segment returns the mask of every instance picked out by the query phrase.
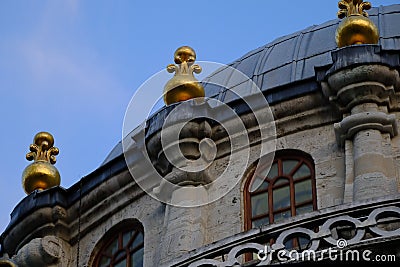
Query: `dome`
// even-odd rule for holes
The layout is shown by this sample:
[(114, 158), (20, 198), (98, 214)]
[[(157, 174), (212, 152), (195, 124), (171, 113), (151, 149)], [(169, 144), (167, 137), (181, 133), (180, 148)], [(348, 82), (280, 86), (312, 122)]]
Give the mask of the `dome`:
[[(319, 90), (320, 86), (317, 81), (315, 68), (332, 64), (331, 51), (338, 49), (335, 40), (335, 32), (340, 20), (334, 19), (319, 25), (314, 25), (300, 31), (279, 38), (270, 43), (249, 52), (237, 60), (218, 70), (202, 81), (207, 97), (214, 98), (226, 103), (232, 102), (240, 97), (230, 91), (237, 86), (237, 93), (250, 88), (249, 83), (254, 82), (264, 93), (269, 103), (272, 104)], [(370, 19), (378, 26), (380, 34), (379, 44), (384, 51), (400, 51), (400, 28), (396, 26), (400, 24), (400, 3), (395, 5), (375, 7), (368, 11)], [(102, 164), (103, 165), (122, 154), (122, 146), (121, 142), (115, 146)], [(244, 76), (232, 78), (233, 69), (239, 70)]]
[[(271, 104), (293, 97), (319, 89), (319, 87), (315, 80), (315, 67), (326, 66), (332, 64), (331, 51), (337, 49), (335, 38), (335, 32), (340, 20), (336, 19), (319, 25), (315, 25), (294, 33), (277, 39), (246, 54), (229, 65), (245, 74), (267, 95), (267, 100)], [(379, 44), (382, 50), (391, 51), (400, 49), (400, 29), (396, 25), (400, 25), (400, 4), (376, 7), (369, 10), (369, 18), (378, 26), (380, 33)], [(217, 98), (221, 101), (228, 102), (235, 100), (236, 96), (227, 89), (244, 84), (249, 81), (243, 78), (235, 81), (230, 80), (232, 69), (226, 68), (218, 71), (207, 78), (205, 82), (225, 84), (227, 88), (206, 84), (205, 88), (207, 97)]]

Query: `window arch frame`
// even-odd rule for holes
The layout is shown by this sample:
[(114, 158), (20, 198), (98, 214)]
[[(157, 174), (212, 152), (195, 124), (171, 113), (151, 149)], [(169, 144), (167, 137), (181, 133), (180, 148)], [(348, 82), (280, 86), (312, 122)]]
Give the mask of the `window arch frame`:
[[(112, 243), (113, 244), (117, 239), (117, 243), (118, 249), (111, 256), (111, 262), (106, 266), (115, 266), (111, 264), (117, 264), (125, 259), (128, 263), (132, 255), (141, 250), (142, 250), (141, 258), (143, 263), (144, 259), (144, 228), (142, 224), (138, 220), (134, 219), (130, 219), (125, 221), (121, 222), (114, 226), (109, 230), (105, 233), (96, 246), (98, 248), (95, 253), (91, 266), (96, 267), (101, 266), (100, 262), (106, 251)], [(133, 232), (130, 238), (125, 245), (123, 239), (125, 233)], [(133, 247), (129, 247), (136, 241), (136, 238), (141, 235), (141, 237), (138, 243)], [(130, 265), (130, 262), (128, 266), (135, 267)]]
[[(277, 163), (278, 169), (278, 174), (267, 182), (269, 183), (268, 188), (261, 191), (250, 192), (250, 188), (255, 178), (256, 172), (260, 172), (263, 177), (264, 181), (268, 179), (269, 172), (264, 174), (261, 173), (266, 169), (262, 166), (263, 162), (263, 158), (260, 159), (254, 164), (252, 169), (247, 176), (244, 186), (244, 226), (245, 230), (253, 229), (253, 220), (261, 218), (268, 218), (268, 223), (262, 225), (268, 225), (275, 222), (274, 215), (278, 213), (286, 210), (290, 212), (290, 217), (296, 216), (296, 208), (310, 204), (312, 205), (312, 209), (313, 211), (317, 210), (317, 196), (315, 172), (315, 166), (314, 161), (310, 155), (302, 151), (298, 150), (286, 149), (288, 150), (280, 150), (276, 151), (272, 163), (273, 164)], [(273, 190), (285, 187), (285, 186), (289, 185), (290, 195), (289, 193), (290, 201), (289, 199), (290, 206), (286, 207), (281, 210), (274, 210), (273, 195)], [(266, 213), (253, 217), (251, 197), (255, 195), (264, 193), (268, 191), (268, 210)], [(303, 203), (297, 203), (295, 197), (295, 184), (307, 180), (311, 180), (311, 193), (312, 199)], [(297, 165), (292, 169), (291, 175), (283, 174), (283, 160), (298, 160)], [(304, 163), (310, 169), (310, 175), (301, 178), (294, 181), (293, 176)], [(289, 183), (286, 183), (275, 185), (275, 182), (281, 179), (287, 179)], [(268, 164), (269, 160), (266, 160), (266, 164)], [(256, 167), (259, 163), (261, 165), (256, 168)], [(264, 157), (269, 157), (269, 154)]]

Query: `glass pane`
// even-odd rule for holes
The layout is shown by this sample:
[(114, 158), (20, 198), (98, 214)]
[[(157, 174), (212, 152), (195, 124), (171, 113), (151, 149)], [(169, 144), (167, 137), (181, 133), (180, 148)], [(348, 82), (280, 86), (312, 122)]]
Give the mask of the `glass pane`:
[(284, 245), (287, 250), (291, 250), (294, 249), (294, 241), (295, 243), (294, 239), (289, 239), (291, 240), (286, 240), (288, 241), (284, 242)]
[(296, 204), (299, 203), (312, 199), (312, 187), (311, 180), (306, 180), (301, 182), (295, 183), (295, 200)]
[(110, 263), (110, 258), (109, 258), (105, 256), (103, 256), (99, 262), (99, 267), (108, 267)]
[(131, 247), (132, 249), (136, 247), (140, 244), (143, 243), (143, 235), (140, 231), (133, 242), (132, 241)]
[(131, 267), (142, 267), (143, 265), (143, 248), (141, 248), (141, 249), (132, 254), (131, 255)]
[(127, 257), (126, 252), (126, 250), (121, 250), (119, 251), (115, 254), (113, 259), (114, 261), (118, 261), (122, 259), (122, 258), (126, 258)]
[(123, 239), (123, 245), (122, 245), (124, 249), (128, 244), (128, 243), (130, 240), (132, 236), (132, 234), (136, 231), (130, 231), (125, 233), (124, 232)]
[(282, 162), (283, 168), (283, 174), (290, 174), (293, 169), (298, 163), (298, 161), (296, 160), (285, 160)]
[(255, 192), (253, 191), (267, 189), (269, 183), (259, 177), (255, 177), (255, 178), (252, 183), (250, 190), (250, 192)]
[(287, 184), (285, 183), (289, 184), (289, 180), (285, 178), (281, 178), (277, 180), (274, 182), (274, 187), (278, 185)]
[(296, 237), (294, 238), (289, 240), (285, 242), (285, 248), (288, 249), (303, 250), (309, 248), (310, 244), (310, 240), (306, 238), (302, 237)]
[(118, 238), (117, 238), (115, 239), (114, 239), (110, 245), (109, 245), (105, 251), (105, 254), (112, 256), (113, 255), (117, 252), (118, 248)]
[(263, 225), (268, 225), (269, 223), (269, 217), (263, 217), (265, 218), (258, 219), (253, 221), (252, 223), (252, 227), (255, 228), (259, 227)]
[(310, 247), (311, 245), (311, 241), (308, 239), (303, 237), (299, 237), (298, 240), (299, 245), (300, 249), (306, 249)]
[(115, 267), (127, 267), (127, 263), (125, 258), (124, 260), (123, 260), (120, 262), (113, 265)]
[(309, 212), (313, 211), (313, 208), (312, 204), (310, 204), (308, 205), (296, 208), (296, 215), (305, 214)]
[(278, 222), (288, 218), (291, 217), (291, 213), (290, 210), (287, 210), (287, 211), (275, 214), (274, 215), (274, 222)]
[(251, 203), (252, 213), (252, 217), (254, 217), (258, 215), (264, 214), (268, 212), (268, 192), (267, 192), (257, 195), (251, 197)]
[(309, 167), (305, 164), (303, 163), (299, 169), (297, 170), (293, 176), (294, 179), (296, 179), (304, 177), (310, 176), (311, 174)]
[(279, 164), (275, 163), (271, 166), (271, 168), (267, 176), (268, 178), (272, 179), (276, 177), (277, 175), (278, 177), (278, 165)]
[(276, 210), (282, 208), (290, 207), (290, 190), (289, 186), (286, 186), (281, 188), (275, 189), (273, 191), (273, 209)]

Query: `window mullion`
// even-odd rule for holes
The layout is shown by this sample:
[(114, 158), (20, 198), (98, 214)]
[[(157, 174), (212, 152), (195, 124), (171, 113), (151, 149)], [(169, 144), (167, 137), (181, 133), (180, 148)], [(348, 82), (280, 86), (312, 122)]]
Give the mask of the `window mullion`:
[(269, 222), (271, 225), (274, 221), (273, 206), (273, 189), (273, 184), (271, 183), (269, 183), (268, 190), (268, 206)]
[[(300, 154), (290, 155), (291, 154), (283, 155), (279, 152), (272, 164), (275, 165), (273, 173), (264, 173), (262, 168), (258, 173), (253, 172), (252, 177), (246, 185), (245, 190), (246, 223), (245, 228), (249, 229), (256, 225), (269, 222), (271, 224), (275, 222), (275, 214), (281, 213), (283, 208), (274, 210), (274, 192), (278, 202), (276, 207), (288, 204), (287, 211), (291, 213), (278, 215), (280, 219), (289, 216), (296, 216), (298, 212), (302, 213), (302, 211), (297, 211), (297, 206), (304, 206), (308, 203), (312, 204), (312, 210), (316, 210), (317, 207), (316, 196), (315, 173), (314, 164), (310, 157), (304, 157)], [(266, 185), (259, 191), (250, 191), (256, 178), (254, 178), (259, 176), (257, 182), (261, 179), (268, 181), (268, 186)], [(258, 205), (263, 197), (257, 197), (257, 204), (252, 202), (254, 197), (268, 192), (268, 196), (265, 196), (267, 207), (257, 207), (253, 205)], [(306, 188), (306, 184), (296, 185), (308, 180), (312, 181), (310, 190)], [(262, 216), (269, 216), (267, 221), (258, 221), (263, 218), (268, 218)], [(253, 208), (257, 209), (256, 213), (253, 217)], [(305, 165), (310, 169), (308, 175)], [(280, 189), (289, 186), (289, 188), (282, 191)], [(302, 172), (297, 175), (295, 181), (294, 176), (300, 171)], [(281, 179), (285, 178), (287, 182), (283, 183)], [(287, 200), (283, 194), (289, 194)], [(284, 173), (286, 167), (288, 173)], [(268, 211), (262, 212), (268, 207)], [(259, 177), (262, 172), (264, 174)], [(307, 193), (307, 201), (305, 198)], [(298, 203), (295, 201), (303, 201)], [(261, 166), (265, 168), (268, 166)]]
[(296, 211), (295, 208), (296, 204), (295, 195), (295, 191), (293, 177), (291, 176), (289, 177), (290, 191), (290, 201), (291, 211), (291, 215), (292, 217), (296, 215)]

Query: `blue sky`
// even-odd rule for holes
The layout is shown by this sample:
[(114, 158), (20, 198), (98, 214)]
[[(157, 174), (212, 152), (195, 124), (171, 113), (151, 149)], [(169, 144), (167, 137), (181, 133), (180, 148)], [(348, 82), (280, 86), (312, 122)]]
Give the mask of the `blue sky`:
[[(38, 1), (4, 0), (0, 3), (0, 104), (1, 120), (0, 145), (2, 151), (0, 179), (0, 233), (4, 230), (10, 220), (9, 213), (25, 195), (21, 185), (21, 174), (29, 162), (24, 158), (35, 134), (40, 131), (48, 131), (55, 136), (55, 146), (60, 149), (56, 165), (61, 175), (61, 186), (67, 188), (98, 167), (121, 138), (125, 111), (136, 89), (153, 75), (172, 63), (175, 49), (183, 45), (190, 45), (197, 51), (197, 60), (229, 63), (251, 50), (270, 42), (279, 37), (336, 18), (337, 0), (281, 1), (253, 0), (151, 1), (121, 0), (42, 0)], [(373, 6), (396, 4), (400, 1), (372, 1)], [(138, 123), (145, 118), (147, 114), (137, 114)]]

